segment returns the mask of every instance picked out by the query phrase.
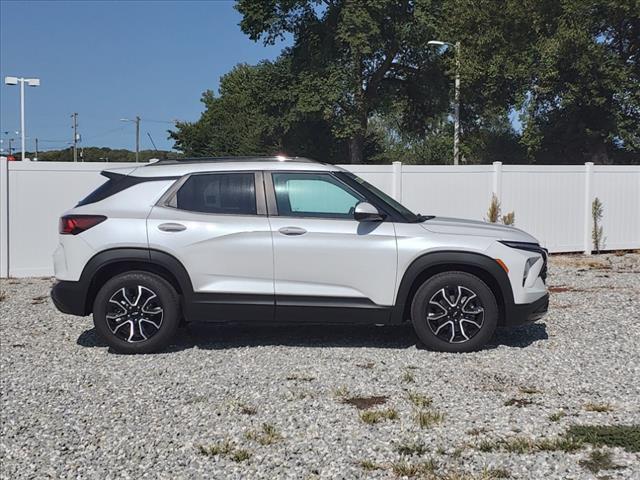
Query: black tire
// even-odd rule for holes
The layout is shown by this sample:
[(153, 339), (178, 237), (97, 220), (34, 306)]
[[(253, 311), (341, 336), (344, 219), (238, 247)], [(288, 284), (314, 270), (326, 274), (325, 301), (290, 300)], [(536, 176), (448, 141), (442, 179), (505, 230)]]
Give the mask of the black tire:
[(414, 329), (421, 342), (431, 350), (447, 352), (469, 352), (481, 349), (492, 338), (498, 322), (499, 311), (493, 291), (479, 278), (466, 272), (452, 271), (434, 275), (418, 288), (411, 304), (411, 318)]
[(149, 353), (159, 351), (165, 348), (173, 338), (180, 321), (180, 307), (178, 295), (170, 283), (157, 275), (142, 271), (131, 271), (113, 277), (102, 286), (95, 298), (93, 308), (93, 319), (97, 333), (113, 350), (122, 353)]

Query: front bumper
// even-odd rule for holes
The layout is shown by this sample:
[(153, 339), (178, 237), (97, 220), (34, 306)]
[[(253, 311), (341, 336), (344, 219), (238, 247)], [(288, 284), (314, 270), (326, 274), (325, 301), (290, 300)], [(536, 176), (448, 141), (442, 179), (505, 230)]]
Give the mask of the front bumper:
[(51, 297), (53, 302), (57, 309), (63, 313), (80, 316), (85, 316), (89, 313), (86, 310), (86, 289), (81, 282), (73, 281), (58, 281), (53, 287), (51, 291)]
[(544, 317), (548, 310), (549, 300), (549, 295), (547, 292), (546, 294), (533, 302), (525, 304), (512, 304), (505, 313), (504, 322), (505, 326), (515, 326), (536, 321)]

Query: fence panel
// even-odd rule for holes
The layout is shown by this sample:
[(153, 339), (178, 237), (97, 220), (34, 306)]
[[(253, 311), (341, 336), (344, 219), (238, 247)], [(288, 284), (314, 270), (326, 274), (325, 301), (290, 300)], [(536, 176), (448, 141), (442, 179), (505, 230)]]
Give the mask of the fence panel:
[[(604, 204), (603, 224), (606, 249), (625, 249), (640, 248), (640, 166), (531, 166), (527, 165), (413, 166), (395, 165), (349, 165), (343, 166), (401, 201), (414, 211), (427, 214), (483, 220), (493, 191), (501, 200), (503, 212), (516, 211), (516, 226), (534, 235), (552, 252), (571, 252), (591, 250), (590, 203), (597, 195)], [(51, 256), (57, 244), (57, 222), (60, 215), (106, 179), (98, 174), (104, 169), (135, 166), (129, 163), (8, 162), (2, 158), (0, 167), (0, 277), (49, 275), (53, 273)]]

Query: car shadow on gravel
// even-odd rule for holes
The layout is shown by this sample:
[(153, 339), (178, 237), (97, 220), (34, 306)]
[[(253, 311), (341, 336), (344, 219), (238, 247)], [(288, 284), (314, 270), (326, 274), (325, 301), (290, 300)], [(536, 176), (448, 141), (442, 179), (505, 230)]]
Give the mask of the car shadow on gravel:
[[(334, 347), (404, 349), (416, 346), (423, 349), (410, 325), (380, 327), (365, 325), (293, 325), (281, 326), (193, 324), (179, 329), (174, 342), (164, 352), (180, 351), (193, 348), (217, 350), (256, 346), (282, 346), (320, 348)], [(494, 337), (484, 349), (492, 349), (500, 346), (523, 348), (539, 341), (548, 339), (545, 323), (537, 323), (516, 328), (506, 329), (498, 329)], [(77, 344), (84, 347), (104, 347), (108, 346), (97, 336), (94, 327), (83, 332), (77, 339)]]

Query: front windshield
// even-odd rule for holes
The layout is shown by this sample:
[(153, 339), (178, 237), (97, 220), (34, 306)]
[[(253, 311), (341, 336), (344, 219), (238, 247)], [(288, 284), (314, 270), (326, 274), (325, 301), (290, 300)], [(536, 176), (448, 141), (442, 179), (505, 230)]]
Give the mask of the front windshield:
[(422, 222), (425, 218), (420, 215), (417, 215), (390, 196), (364, 180), (350, 172), (344, 172), (347, 176), (368, 190), (373, 195), (381, 200), (390, 206), (405, 218), (409, 222)]

